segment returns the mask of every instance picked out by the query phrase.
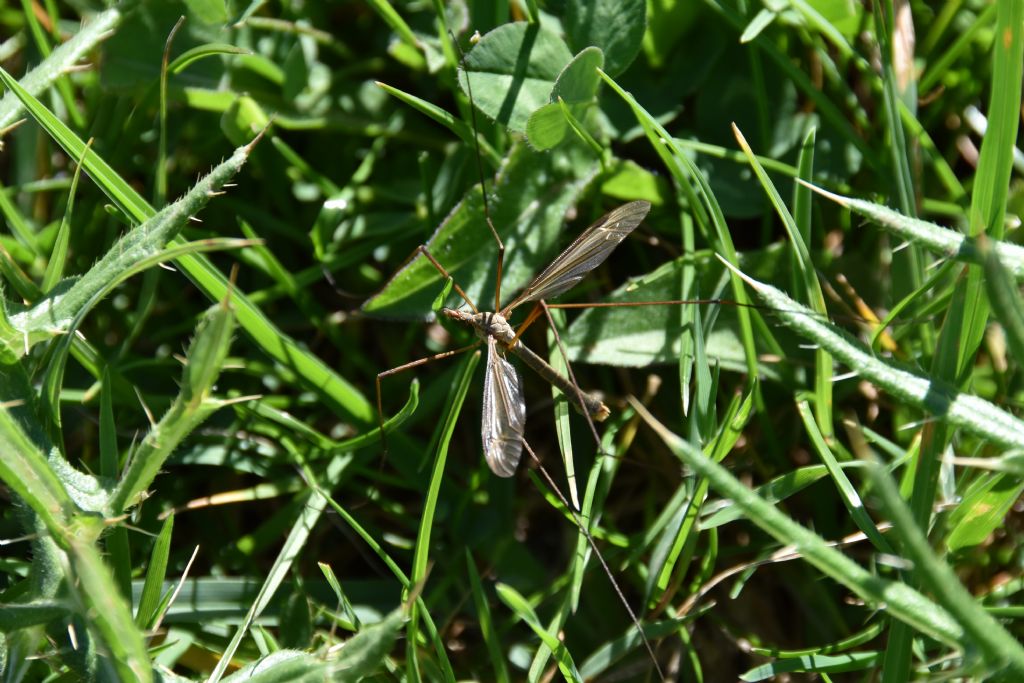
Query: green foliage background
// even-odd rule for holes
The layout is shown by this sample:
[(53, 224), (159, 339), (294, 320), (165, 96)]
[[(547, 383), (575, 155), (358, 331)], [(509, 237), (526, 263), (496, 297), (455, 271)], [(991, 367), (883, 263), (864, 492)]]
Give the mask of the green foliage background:
[[(1024, 0), (854, 3), (843, 0), (554, 0), (550, 2), (63, 2), (0, 5), (0, 197), (2, 306), (0, 319), (0, 537), (10, 540), (0, 562), (0, 668), (5, 680), (659, 680), (763, 680), (795, 673), (828, 680), (1021, 679), (1020, 531), (1022, 302), (1020, 105), (1024, 52)], [(508, 480), (492, 476), (480, 456), (478, 355), (440, 360), (383, 377), (377, 413), (378, 372), (473, 343), (472, 334), (436, 321), (435, 309), (462, 303), (416, 248), (423, 243), (481, 309), (494, 303), (498, 250), (485, 221), (488, 214), (506, 247), (499, 298), (505, 303), (595, 218), (636, 198), (654, 204), (645, 225), (560, 302), (700, 300), (694, 304), (553, 311), (560, 342), (538, 322), (523, 339), (559, 366), (563, 344), (580, 386), (602, 393), (614, 415), (595, 432), (538, 378), (526, 376), (527, 441), (539, 455)]]

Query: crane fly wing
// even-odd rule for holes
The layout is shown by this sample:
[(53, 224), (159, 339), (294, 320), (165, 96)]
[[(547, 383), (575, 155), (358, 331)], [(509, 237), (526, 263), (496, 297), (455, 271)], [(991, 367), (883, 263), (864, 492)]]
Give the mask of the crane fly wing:
[(521, 378), (515, 367), (499, 353), (497, 341), (491, 336), (487, 341), (487, 359), (484, 383), (482, 421), (482, 438), (485, 457), (490, 469), (498, 476), (509, 477), (514, 474), (521, 457), (526, 411)]
[(603, 262), (618, 245), (636, 228), (649, 212), (651, 205), (646, 201), (635, 201), (622, 205), (605, 215), (589, 227), (542, 272), (503, 310), (507, 313), (524, 302), (552, 298), (568, 290), (580, 281), (584, 276)]

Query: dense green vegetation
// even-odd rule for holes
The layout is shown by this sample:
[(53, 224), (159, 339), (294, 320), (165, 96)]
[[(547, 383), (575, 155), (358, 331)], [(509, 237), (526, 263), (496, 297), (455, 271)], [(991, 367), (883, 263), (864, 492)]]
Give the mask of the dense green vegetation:
[[(913, 678), (1024, 680), (1019, 496), (1024, 489), (1022, 395), (1024, 251), (1015, 245), (1022, 207), (1020, 134), (1024, 0), (860, 3), (846, 0), (599, 0), (411, 2), (123, 2), (30, 0), (0, 7), (0, 215), (0, 479), (7, 504), (0, 515), (0, 667), (6, 680), (738, 680), (905, 680)], [(613, 415), (595, 429), (541, 379), (524, 369), (527, 455), (513, 478), (494, 477), (481, 457), (480, 353), (440, 359), (382, 378), (383, 417), (376, 406), (377, 373), (473, 343), (474, 335), (434, 315), (463, 301), (421, 254), (423, 243), (481, 309), (494, 303), (498, 252), (486, 214), (505, 245), (500, 298), (505, 304), (590, 222), (633, 199), (653, 204), (644, 225), (558, 303), (697, 300), (701, 303), (557, 310), (524, 332), (524, 343), (564, 368), (563, 346), (580, 387), (600, 393)]]

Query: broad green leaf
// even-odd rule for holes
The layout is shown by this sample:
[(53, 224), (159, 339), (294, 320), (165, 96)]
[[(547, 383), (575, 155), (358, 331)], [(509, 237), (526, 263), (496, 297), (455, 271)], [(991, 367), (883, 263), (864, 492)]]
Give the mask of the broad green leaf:
[(228, 19), (228, 12), (224, 0), (185, 0), (185, 3), (193, 16), (199, 21), (205, 24), (220, 24), (225, 23)]
[(565, 102), (571, 105), (589, 103), (596, 97), (601, 81), (598, 70), (604, 68), (605, 64), (604, 54), (598, 47), (587, 47), (580, 51), (562, 71), (559, 75), (552, 89), (549, 100), (554, 103), (560, 98)]
[(527, 124), (526, 132), (532, 146), (539, 150), (549, 149), (560, 143), (570, 131), (570, 126), (559, 102), (559, 98), (565, 103), (576, 118), (582, 118), (586, 111), (586, 107), (595, 100), (600, 81), (598, 70), (604, 66), (604, 58), (599, 48), (589, 47), (577, 54), (561, 73), (553, 86), (549, 103), (533, 112)]
[(646, 0), (569, 0), (566, 5), (566, 14), (563, 22), (571, 48), (578, 51), (590, 46), (598, 47), (604, 52), (607, 65), (603, 70), (613, 77), (623, 72), (632, 63), (640, 49), (646, 27)]
[(270, 120), (255, 99), (244, 95), (235, 99), (232, 105), (222, 116), (220, 122), (220, 129), (232, 143), (238, 145), (244, 145), (250, 142), (266, 128)]
[(533, 112), (527, 123), (525, 132), (532, 147), (539, 151), (549, 150), (564, 140), (569, 127), (560, 105), (556, 103), (548, 103)]
[(620, 160), (614, 164), (609, 172), (602, 176), (602, 180), (600, 188), (602, 194), (626, 201), (642, 199), (649, 201), (655, 206), (659, 206), (665, 203), (668, 190), (663, 177), (658, 176), (634, 162), (630, 160)]
[(469, 93), (477, 108), (491, 118), (518, 132), (524, 132), (529, 117), (533, 112), (548, 102), (557, 77), (572, 58), (572, 54), (561, 38), (550, 30), (539, 25), (518, 22), (504, 25), (486, 34), (466, 56), (464, 69), (459, 71), (459, 81), (464, 92)]
[(883, 654), (875, 651), (833, 655), (809, 655), (793, 658), (777, 660), (754, 668), (741, 675), (740, 680), (747, 681), (777, 680), (781, 676), (792, 672), (835, 673), (872, 669), (880, 664)]
[(363, 677), (372, 675), (380, 668), (385, 658), (391, 651), (406, 621), (406, 615), (403, 609), (396, 609), (381, 621), (366, 627), (345, 643), (336, 661), (332, 663), (332, 668), (339, 680), (358, 680)]
[[(651, 18), (648, 28), (644, 35), (642, 43), (646, 60), (654, 69), (662, 66), (668, 59), (673, 58), (681, 51), (696, 49), (697, 54), (702, 54), (706, 66), (718, 56), (712, 51), (701, 51), (695, 43), (699, 42), (690, 38), (708, 37), (708, 31), (693, 32), (693, 26), (699, 21), (704, 20), (705, 25), (715, 25), (702, 17), (705, 5), (690, 0), (648, 0)], [(716, 42), (721, 47), (721, 41), (710, 41), (707, 47), (712, 47)]]
[(227, 678), (223, 679), (225, 683), (317, 683), (331, 679), (331, 663), (308, 653), (291, 650), (279, 650), (250, 663)]
[[(572, 323), (563, 339), (571, 360), (597, 364), (634, 367), (678, 362), (683, 329), (679, 304), (639, 306), (620, 306), (585, 310)], [(686, 267), (694, 268), (702, 275), (697, 291), (701, 298), (717, 297), (723, 273), (721, 265), (707, 252), (696, 252), (665, 264), (650, 273), (634, 278), (604, 299), (601, 303), (617, 303), (674, 301), (679, 299), (681, 276)], [(706, 355), (726, 368), (741, 372), (746, 369), (745, 356), (740, 342), (736, 308), (730, 301), (722, 304), (714, 329), (705, 332)], [(783, 254), (782, 250), (771, 250), (743, 257), (744, 266), (767, 276), (774, 272)], [(775, 375), (770, 366), (761, 365), (762, 370)], [(629, 258), (621, 253), (620, 258)]]
[(952, 529), (946, 540), (947, 547), (953, 552), (984, 542), (995, 529), (1004, 524), (1006, 515), (1024, 491), (1024, 483), (1017, 477), (1004, 473), (995, 473), (986, 475), (972, 486), (955, 509), (949, 521)]
[[(577, 145), (570, 145), (557, 154), (540, 154), (521, 143), (513, 147), (493, 182), (488, 182), (491, 214), (494, 226), (506, 247), (501, 291), (505, 301), (528, 281), (554, 254), (559, 243), (567, 241), (561, 235), (565, 214), (578, 200), (580, 195), (597, 173), (597, 163), (590, 154)], [(497, 247), (486, 225), (482, 198), (478, 187), (474, 187), (453, 210), (427, 243), (428, 250), (447, 270), (479, 307), (488, 311), (493, 307)], [(442, 287), (442, 276), (424, 256), (418, 256), (392, 278), (384, 289), (364, 304), (363, 310), (372, 314), (398, 318), (425, 318), (430, 314), (432, 302)], [(455, 297), (451, 297), (449, 305), (462, 303)]]

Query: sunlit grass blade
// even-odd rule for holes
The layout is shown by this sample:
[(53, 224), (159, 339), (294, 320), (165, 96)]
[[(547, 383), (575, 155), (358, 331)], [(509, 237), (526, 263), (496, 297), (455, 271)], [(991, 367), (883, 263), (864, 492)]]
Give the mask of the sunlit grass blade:
[[(708, 236), (714, 235), (718, 246), (730, 262), (735, 264), (738, 258), (721, 208), (705, 177), (682, 150), (677, 147), (668, 132), (628, 93), (602, 71), (602, 79), (625, 100), (644, 129), (651, 144), (683, 191), (690, 209), (695, 213), (697, 221)], [(733, 291), (739, 306), (737, 311), (748, 373), (752, 376), (757, 376), (757, 356), (751, 322), (751, 313), (744, 305), (749, 301), (738, 279), (733, 279)]]
[[(968, 233), (972, 238), (984, 234), (993, 239), (1002, 239), (1010, 179), (1013, 169), (1013, 156), (1020, 124), (1020, 108), (1024, 70), (1024, 42), (1020, 34), (1024, 19), (1024, 2), (1014, 0), (1000, 3), (994, 33), (997, 37), (993, 43), (993, 81), (988, 109), (988, 123), (978, 159), (978, 171), (973, 184), (968, 220)], [(974, 355), (981, 341), (989, 316), (989, 303), (983, 294), (984, 286), (982, 270), (968, 269), (966, 282), (963, 287), (965, 296), (963, 326), (958, 332), (956, 370), (950, 377), (956, 377), (974, 362)]]
[[(26, 92), (35, 95), (40, 95), (60, 77), (77, 64), (80, 59), (113, 34), (120, 24), (123, 15), (119, 9), (111, 8), (94, 16), (91, 21), (84, 25), (71, 39), (54, 49), (51, 54), (21, 78), (19, 82)], [(23, 110), (23, 105), (13, 93), (7, 93), (0, 101), (0, 131), (15, 121)]]
[(820, 321), (814, 313), (770, 285), (743, 277), (757, 291), (764, 301), (776, 309), (778, 318), (795, 331), (825, 348), (839, 361), (856, 370), (861, 377), (869, 380), (899, 399), (980, 437), (1007, 448), (1024, 448), (1024, 422), (987, 401), (958, 391), (951, 385), (899, 366), (895, 362), (876, 357), (859, 342), (852, 339), (841, 330)]
[[(480, 356), (479, 351), (467, 355), (461, 367), (448, 399), (448, 407), (444, 418), (439, 423), (435, 439), (436, 447), (434, 460), (430, 478), (427, 486), (414, 554), (410, 579), (412, 585), (418, 585), (427, 580), (427, 564), (431, 547), (430, 540), (442, 481), (446, 465), (449, 445), (473, 376), (473, 371), (478, 363)], [(413, 606), (407, 630), (410, 656), (407, 666), (415, 666), (420, 614), (418, 603)]]
[[(202, 256), (187, 255), (178, 259), (178, 265), (212, 301), (217, 301), (230, 294), (232, 304), (235, 308), (240, 326), (265, 353), (292, 368), (306, 384), (320, 393), (339, 412), (363, 425), (372, 424), (374, 408), (356, 388), (302, 346), (286, 335), (237, 289), (229, 287), (227, 278)], [(156, 214), (155, 210), (93, 150), (89, 149), (79, 137), (4, 71), (0, 68), (0, 82), (14, 93), (36, 120), (71, 157), (82, 160), (83, 166), (100, 189), (133, 221), (141, 223)]]
[[(734, 123), (733, 132), (788, 234), (794, 260), (797, 267), (794, 277), (798, 282), (802, 293), (802, 297), (814, 311), (823, 316), (827, 314), (824, 298), (811, 257), (807, 240), (810, 232), (810, 207), (807, 189), (802, 190), (803, 201), (802, 224), (798, 223), (785, 204), (765, 170), (759, 163), (742, 133)], [(815, 389), (816, 395), (815, 410), (818, 420), (819, 429), (826, 435), (832, 435), (832, 359), (824, 349), (818, 348), (815, 354)], [(814, 138), (813, 130), (805, 142), (801, 155), (801, 171), (809, 176), (813, 165), (813, 144)], [(801, 186), (797, 185), (797, 197), (801, 196)], [(806, 146), (808, 140), (812, 146)]]
[(798, 400), (797, 407), (808, 435), (820, 458), (825, 465), (844, 505), (857, 526), (867, 537), (880, 553), (893, 553), (893, 549), (885, 539), (868, 513), (860, 495), (841, 467), (838, 460), (814, 421), (811, 420), (811, 408), (805, 400)]
[(893, 531), (899, 539), (902, 551), (914, 564), (916, 572), (929, 592), (936, 596), (936, 600), (956, 619), (965, 633), (965, 645), (979, 653), (987, 673), (1003, 672), (1014, 677), (1024, 676), (1024, 646), (978, 603), (973, 595), (966, 589), (950, 566), (934, 554), (930, 542), (915, 522), (910, 508), (900, 495), (888, 472), (877, 464), (873, 464), (868, 471), (893, 525)]
[[(378, 82), (377, 85), (387, 92), (448, 129), (468, 145), (473, 146), (474, 132), (466, 123), (437, 106), (431, 103), (386, 84)], [(501, 157), (489, 142), (477, 134), (481, 151), (493, 168), (497, 168), (501, 162)]]
[(552, 653), (565, 680), (572, 683), (582, 683), (582, 678), (574, 663), (570, 653), (562, 642), (541, 624), (540, 620), (527, 600), (510, 586), (503, 584), (498, 584), (497, 589), (499, 597), (530, 627)]
[(489, 658), (494, 672), (494, 680), (498, 683), (508, 683), (510, 680), (504, 652), (492, 619), (489, 604), (483, 588), (481, 580), (471, 553), (467, 547), (466, 552), (467, 571), (469, 576), (474, 605), (477, 611), (481, 633), (488, 651)]
[(948, 612), (905, 584), (875, 576), (832, 547), (821, 537), (798, 524), (775, 507), (759, 497), (723, 467), (713, 462), (688, 443), (665, 428), (638, 402), (631, 400), (632, 405), (665, 443), (687, 466), (708, 479), (712, 488), (722, 495), (731, 499), (745, 513), (745, 517), (783, 544), (796, 546), (805, 560), (873, 605), (884, 606), (888, 613), (928, 635), (954, 647), (966, 646), (964, 631)]

